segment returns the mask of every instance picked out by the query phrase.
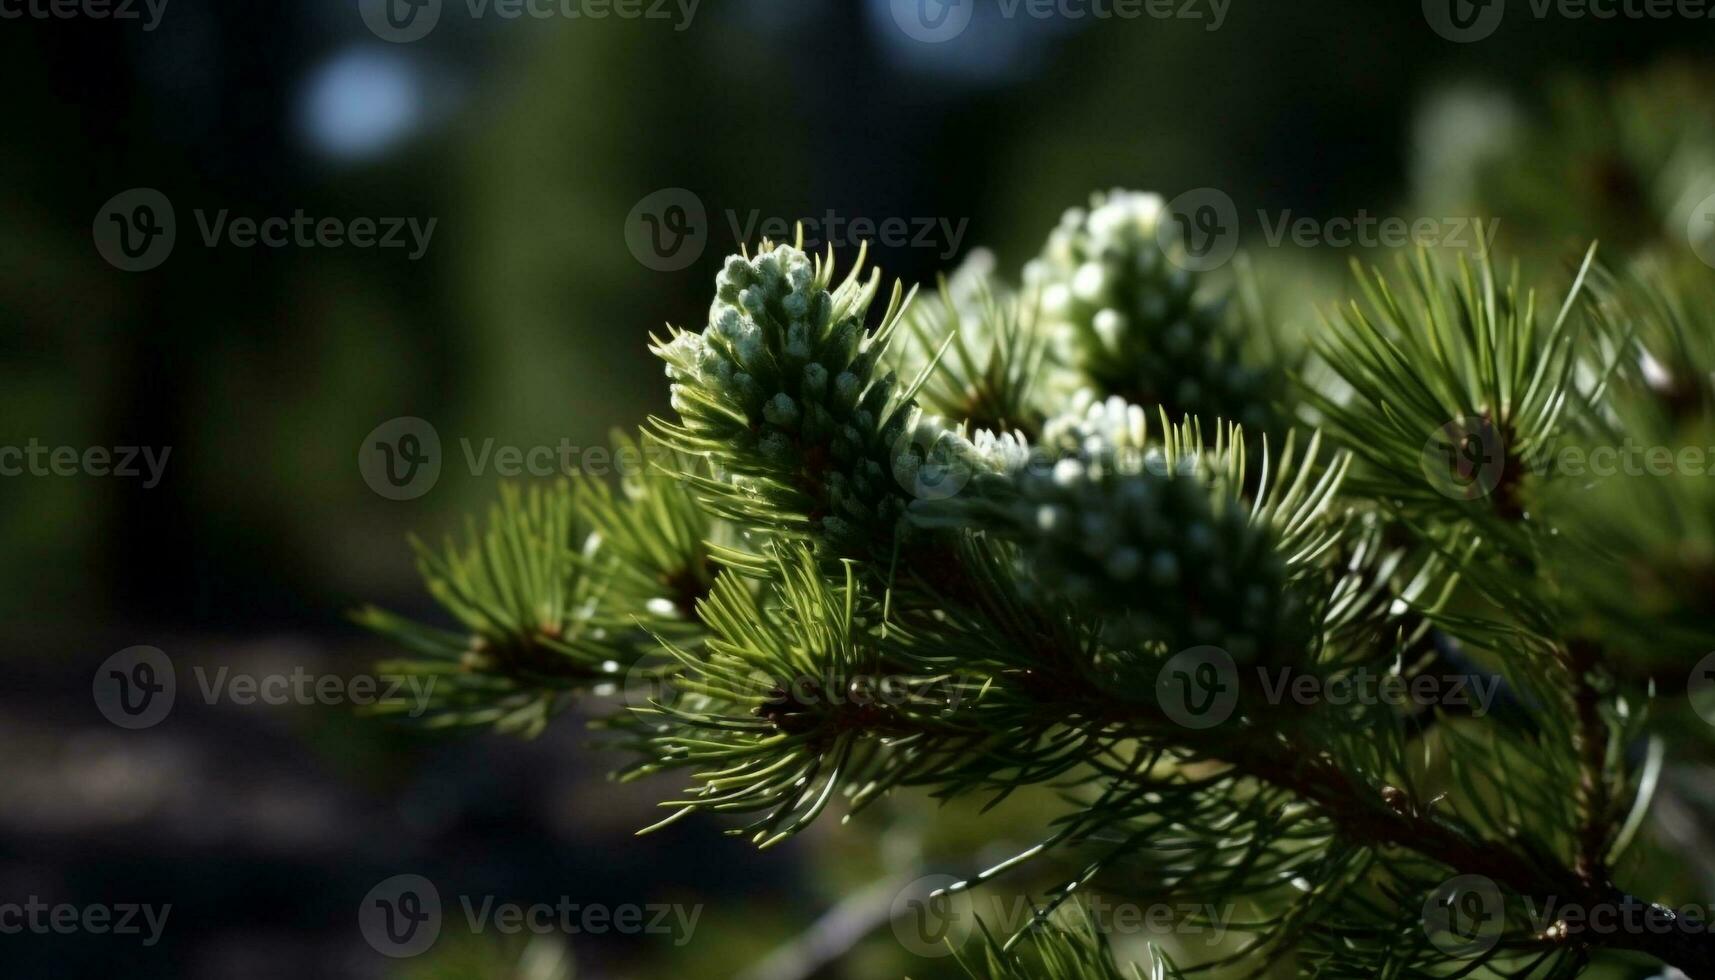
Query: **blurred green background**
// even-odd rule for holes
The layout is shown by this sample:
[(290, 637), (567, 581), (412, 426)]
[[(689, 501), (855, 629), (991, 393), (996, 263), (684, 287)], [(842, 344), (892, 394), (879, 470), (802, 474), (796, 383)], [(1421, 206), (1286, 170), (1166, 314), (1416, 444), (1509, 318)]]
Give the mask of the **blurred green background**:
[[(1533, 18), (1522, 1), (1491, 38), (1459, 44), (1437, 35), (1416, 3), (1233, 0), (1218, 31), (1207, 20), (1004, 17), (984, 0), (962, 36), (930, 46), (902, 31), (887, 1), (705, 0), (691, 19), (479, 18), (454, 1), (423, 40), (391, 44), (367, 28), (354, 0), (261, 5), (172, 0), (155, 26), (78, 17), (0, 19), (8, 97), (0, 173), (0, 445), (172, 447), (162, 483), (88, 476), (0, 477), (0, 737), (0, 896), (173, 903), (173, 918), (159, 946), (73, 936), (0, 937), (4, 976), (261, 977), (504, 976), (523, 944), (493, 936), (445, 938), (430, 955), (395, 964), (364, 944), (355, 911), (370, 886), (401, 870), (427, 875), (451, 896), (704, 905), (695, 937), (682, 947), (648, 936), (572, 937), (579, 976), (941, 976), (947, 961), (911, 959), (881, 930), (860, 941), (840, 933), (886, 912), (887, 884), (944, 860), (996, 859), (1033, 840), (1042, 810), (1026, 799), (981, 820), (904, 799), (848, 829), (829, 825), (767, 857), (694, 821), (633, 841), (670, 786), (614, 787), (575, 717), (536, 742), (428, 736), (355, 720), (348, 711), (205, 705), (183, 696), (169, 721), (141, 733), (109, 726), (90, 703), (90, 678), (104, 658), (135, 643), (162, 647), (177, 664), (353, 672), (383, 652), (344, 618), (361, 601), (434, 616), (418, 587), (405, 534), (437, 538), (493, 498), (499, 477), (464, 466), (458, 442), (592, 446), (667, 404), (648, 333), (703, 318), (714, 274), (750, 217), (926, 220), (962, 233), (871, 249), (888, 275), (924, 283), (983, 245), (1013, 274), (1064, 210), (1100, 188), (1223, 189), (1241, 214), (1500, 216), (1502, 243), (1549, 269), (1599, 234), (1627, 242), (1668, 235), (1684, 204), (1627, 175), (1684, 152), (1683, 120), (1709, 139), (1711, 21)], [(205, 246), (194, 211), (241, 215), (436, 219), (428, 250)], [(431, 421), (448, 459), (432, 491), (406, 502), (372, 493), (356, 466), (364, 434), (400, 415)], [(174, 253), (146, 273), (114, 269), (91, 240), (104, 201), (138, 186), (164, 192), (178, 215)], [(1338, 298), (1351, 249), (1270, 247), (1248, 217), (1240, 244), (1296, 298), (1295, 317)], [(663, 270), (627, 245), (640, 201), (682, 187), (702, 208), (705, 245)], [(1642, 77), (1657, 83), (1616, 112), (1645, 161), (1605, 158), (1610, 119), (1578, 120), (1590, 145), (1553, 144), (1531, 132), (1579, 85), (1604, 99)], [(1480, 181), (1587, 193), (1590, 226), (1561, 227), (1523, 193), (1515, 214), (1464, 211)], [(1507, 134), (1532, 148), (1515, 171), (1478, 176), (1469, 162)]]

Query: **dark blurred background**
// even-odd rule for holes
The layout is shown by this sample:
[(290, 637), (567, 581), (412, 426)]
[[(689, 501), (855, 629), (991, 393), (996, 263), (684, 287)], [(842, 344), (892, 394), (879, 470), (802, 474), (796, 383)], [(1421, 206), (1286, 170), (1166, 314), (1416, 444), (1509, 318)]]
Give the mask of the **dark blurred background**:
[[(386, 652), (345, 618), (368, 600), (437, 619), (418, 586), (405, 534), (438, 538), (492, 498), (500, 477), (465, 466), (458, 442), (589, 446), (665, 407), (666, 383), (645, 344), (665, 324), (698, 325), (721, 261), (753, 218), (932, 221), (928, 242), (884, 241), (871, 256), (889, 275), (924, 282), (983, 245), (1014, 273), (1063, 211), (1098, 188), (1225, 189), (1241, 212), (1409, 214), (1423, 109), (1449, 91), (1492, 90), (1526, 108), (1556, 76), (1603, 80), (1670, 62), (1707, 64), (1714, 21), (1531, 19), (1522, 1), (1491, 38), (1459, 44), (1437, 35), (1416, 2), (1232, 0), (1218, 31), (1204, 20), (1004, 17), (985, 0), (957, 39), (928, 45), (902, 30), (888, 1), (704, 0), (691, 16), (506, 18), (449, 0), (429, 35), (400, 44), (369, 28), (356, 0), (264, 4), (170, 0), (156, 22), (138, 0), (139, 21), (36, 14), (0, 19), (6, 95), (0, 178), (0, 445), (172, 447), (160, 482), (84, 475), (0, 477), (0, 901), (172, 903), (161, 942), (82, 935), (0, 935), (0, 977), (473, 977), (519, 959), (521, 940), (454, 936), (420, 959), (393, 962), (365, 944), (355, 911), (368, 889), (394, 873), (423, 873), (451, 897), (705, 904), (694, 938), (682, 947), (650, 936), (574, 936), (566, 944), (581, 976), (739, 975), (870, 884), (915, 868), (923, 838), (825, 829), (765, 857), (706, 822), (632, 840), (671, 785), (615, 787), (575, 716), (537, 740), (429, 735), (354, 718), (349, 708), (244, 705), (189, 696), (189, 668), (350, 674)], [(426, 249), (207, 246), (197, 224), (224, 209), (232, 216), (435, 220)], [(171, 718), (140, 732), (109, 725), (91, 701), (92, 678), (108, 656), (139, 643), (162, 648), (179, 668), (181, 693)], [(433, 490), (404, 502), (371, 491), (356, 463), (366, 432), (401, 415), (433, 423), (448, 461)], [(110, 200), (149, 187), (170, 200), (178, 227), (171, 256), (145, 272), (116, 269), (95, 243)], [(639, 206), (690, 201), (703, 244), (667, 258), (637, 254)], [(915, 968), (856, 948), (819, 967), (755, 975), (863, 976)], [(1327, 248), (1279, 262), (1335, 270), (1350, 254)]]

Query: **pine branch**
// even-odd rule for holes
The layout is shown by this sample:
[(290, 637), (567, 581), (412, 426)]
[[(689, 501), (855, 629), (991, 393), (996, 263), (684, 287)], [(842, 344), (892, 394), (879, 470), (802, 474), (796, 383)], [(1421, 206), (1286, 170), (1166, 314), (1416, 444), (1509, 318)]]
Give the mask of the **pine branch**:
[[(899, 786), (1002, 799), (1024, 787), (1066, 780), (1071, 805), (1039, 845), (956, 886), (975, 887), (1044, 855), (1091, 854), (1021, 932), (983, 947), (989, 975), (1118, 975), (1099, 937), (1049, 931), (1049, 920), (1093, 882), (1116, 879), (1155, 894), (1276, 907), (1243, 927), (1253, 938), (1222, 961), (1263, 968), (1290, 955), (1322, 975), (1570, 975), (1602, 948), (1644, 952), (1702, 978), (1715, 958), (1706, 935), (1599, 933), (1570, 919), (1530, 928), (1521, 904), (1631, 902), (1611, 870), (1636, 831), (1654, 778), (1628, 773), (1624, 750), (1642, 736), (1645, 713), (1605, 651), (1616, 617), (1579, 616), (1581, 598), (1628, 553), (1653, 557), (1639, 535), (1587, 547), (1598, 521), (1545, 457), (1618, 422), (1649, 374), (1632, 355), (1641, 342), (1700, 366), (1674, 305), (1652, 322), (1614, 294), (1587, 257), (1556, 314), (1538, 314), (1534, 293), (1499, 284), (1486, 253), (1451, 270), (1421, 253), (1398, 291), (1378, 273), (1319, 353), (1350, 390), (1304, 392), (1326, 434), (1249, 432), (1221, 420), (1274, 401), (1248, 382), (1217, 393), (1211, 366), (1237, 363), (1206, 300), (1172, 262), (1157, 199), (1118, 193), (1066, 218), (1018, 297), (945, 283), (940, 306), (916, 313), (899, 286), (871, 324), (880, 273), (835, 280), (833, 261), (770, 242), (725, 264), (706, 327), (655, 342), (672, 380), (674, 418), (651, 420), (653, 436), (675, 454), (663, 480), (504, 501), (486, 530), (424, 563), (431, 588), (461, 621), (461, 632), (434, 632), (373, 611), (365, 620), (428, 654), (423, 667), (461, 680), (449, 717), (539, 726), (562, 698), (639, 664), (663, 682), (653, 702), (609, 724), (639, 758), (622, 779), (676, 771), (690, 782), (660, 826), (699, 811), (744, 818), (735, 831), (768, 848), (803, 830), (842, 798), (853, 814)], [(1271, 676), (1323, 685), (1369, 671), (1408, 677), (1434, 666), (1455, 637), (1509, 688), (1513, 718), (1416, 717), (1385, 704), (1299, 706), (1268, 690)], [(1487, 877), (1506, 891), (1496, 944), (1460, 965), (1435, 944), (1420, 912), (1449, 873)], [(1225, 720), (1189, 723), (1168, 697), (1184, 654), (1234, 696)], [(1075, 396), (1071, 412), (1041, 412), (1033, 364), (1046, 348), (1096, 390)], [(1473, 440), (1500, 464), (1497, 474), (1464, 456)], [(1439, 450), (1460, 481), (1424, 468)], [(920, 399), (960, 417), (944, 422), (924, 415)]]

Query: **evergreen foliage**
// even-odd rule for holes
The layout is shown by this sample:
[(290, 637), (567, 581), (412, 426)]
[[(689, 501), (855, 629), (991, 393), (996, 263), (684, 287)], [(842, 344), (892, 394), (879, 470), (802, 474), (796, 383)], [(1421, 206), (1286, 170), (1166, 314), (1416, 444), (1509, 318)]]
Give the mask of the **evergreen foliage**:
[[(683, 785), (663, 823), (710, 812), (764, 848), (784, 841), (832, 809), (850, 817), (903, 786), (998, 801), (1032, 785), (1060, 788), (1065, 807), (1034, 846), (950, 889), (990, 888), (1033, 863), (1061, 875), (1027, 925), (962, 947), (959, 960), (978, 976), (1179, 976), (1167, 959), (1121, 969), (1098, 926), (1057, 916), (1093, 889), (1142, 900), (1242, 907), (1233, 943), (1187, 968), (1288, 969), (1315, 976), (1572, 976), (1598, 956), (1631, 951), (1699, 977), (1715, 976), (1715, 948), (1705, 934), (1601, 933), (1572, 920), (1533, 921), (1536, 905), (1633, 902), (1633, 858), (1663, 758), (1650, 715), (1657, 688), (1684, 679), (1710, 637), (1715, 502), (1705, 481), (1600, 482), (1567, 470), (1565, 450), (1640, 438), (1651, 445), (1709, 445), (1715, 373), (1708, 281), (1669, 261), (1601, 268), (1593, 250), (1543, 298), (1486, 254), (1405, 256), (1396, 275), (1358, 269), (1363, 301), (1332, 313), (1314, 348), (1315, 371), (1257, 365), (1215, 295), (1232, 285), (1176, 265), (1160, 197), (1117, 191), (1069, 214), (1015, 288), (979, 262), (919, 298), (856, 266), (837, 282), (833, 257), (770, 241), (725, 263), (706, 325), (655, 342), (671, 384), (672, 416), (650, 420), (619, 491), (592, 480), (506, 493), (486, 523), (443, 551), (419, 550), (427, 586), (458, 623), (447, 631), (368, 609), (359, 618), (416, 655), (393, 667), (445, 678), (433, 720), (535, 732), (576, 693), (613, 706), (604, 728), (636, 756), (623, 778), (669, 774)], [(1492, 714), (1279, 697), (1274, 678), (1325, 686), (1362, 677), (1433, 678), (1456, 662), (1505, 692)], [(1492, 880), (1499, 908), (1484, 943), (1458, 945), (1429, 913), (1459, 875)], [(1189, 712), (1185, 693), (1211, 679), (1232, 698), (1224, 715)], [(1647, 505), (1616, 506), (1616, 493), (1646, 493)]]

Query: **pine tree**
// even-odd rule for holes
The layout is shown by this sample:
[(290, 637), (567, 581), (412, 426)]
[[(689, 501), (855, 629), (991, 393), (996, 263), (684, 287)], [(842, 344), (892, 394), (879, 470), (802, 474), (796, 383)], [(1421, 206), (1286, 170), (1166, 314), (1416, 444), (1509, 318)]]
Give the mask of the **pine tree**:
[[(1096, 924), (1062, 914), (1095, 888), (1151, 900), (1250, 909), (1214, 966), (1332, 976), (1572, 976), (1599, 957), (1630, 952), (1701, 978), (1715, 976), (1715, 939), (1672, 917), (1634, 856), (1664, 761), (1654, 696), (1683, 685), (1711, 635), (1715, 497), (1706, 480), (1594, 481), (1567, 466), (1568, 453), (1639, 440), (1650, 446), (1713, 446), (1715, 291), (1680, 264), (1641, 261), (1604, 269), (1593, 250), (1544, 298), (1487, 254), (1404, 256), (1395, 271), (1356, 269), (1363, 298), (1331, 315), (1312, 349), (1295, 358), (1258, 358), (1218, 277), (1182, 267), (1158, 196), (1117, 191), (1070, 213), (1015, 284), (982, 258), (922, 297), (823, 255), (768, 240), (724, 263), (706, 324), (655, 339), (670, 384), (672, 412), (617, 442), (634, 463), (617, 489), (589, 477), (505, 494), (486, 522), (441, 551), (418, 547), (428, 588), (458, 622), (447, 631), (369, 609), (358, 617), (414, 653), (385, 668), (441, 677), (431, 722), (536, 733), (576, 696), (611, 706), (600, 727), (636, 759), (619, 777), (678, 780), (664, 823), (711, 812), (766, 849), (837, 808), (850, 817), (904, 786), (998, 800), (1030, 786), (1062, 786), (1066, 807), (1032, 848), (946, 890), (985, 888), (1033, 863), (1064, 871), (1027, 923), (959, 950), (976, 976), (1177, 976), (1167, 957), (1122, 970)], [(1497, 685), (1493, 711), (1281, 697), (1282, 684), (1320, 692), (1357, 678), (1432, 679), (1454, 671)], [(1669, 928), (1606, 932), (1564, 909), (1633, 908)]]

